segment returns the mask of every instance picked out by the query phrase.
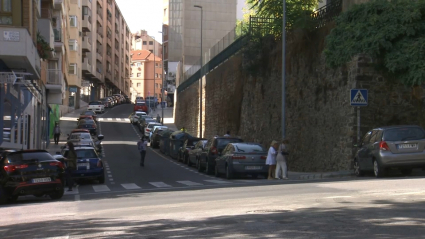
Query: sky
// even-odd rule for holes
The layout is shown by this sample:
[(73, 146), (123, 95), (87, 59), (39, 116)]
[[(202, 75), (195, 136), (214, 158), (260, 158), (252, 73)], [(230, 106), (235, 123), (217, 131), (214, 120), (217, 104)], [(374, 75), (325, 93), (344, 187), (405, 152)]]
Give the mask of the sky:
[[(147, 30), (149, 35), (154, 37), (158, 42), (162, 42), (162, 34), (158, 32), (162, 30), (163, 0), (116, 0), (116, 4), (117, 3), (129, 27), (131, 32), (134, 33), (140, 30)], [(245, 0), (237, 0), (238, 3), (237, 8), (237, 18), (240, 19), (242, 18), (242, 8), (245, 4)]]

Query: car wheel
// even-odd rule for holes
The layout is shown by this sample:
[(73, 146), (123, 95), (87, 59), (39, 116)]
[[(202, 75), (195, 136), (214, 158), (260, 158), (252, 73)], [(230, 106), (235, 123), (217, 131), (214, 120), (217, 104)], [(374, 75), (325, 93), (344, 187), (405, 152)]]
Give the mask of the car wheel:
[(402, 169), (400, 170), (403, 175), (406, 176), (410, 175), (412, 173), (412, 169)]
[(226, 165), (226, 179), (232, 179), (233, 177), (233, 173), (230, 168)]
[(105, 176), (104, 175), (98, 178), (99, 185), (100, 184), (104, 184), (105, 182)]
[(358, 177), (360, 177), (364, 175), (364, 173), (361, 169), (360, 171), (360, 168), (359, 164), (356, 158), (354, 161), (354, 166), (353, 164), (354, 170), (354, 174)]
[(189, 166), (192, 166), (192, 164), (189, 157), (186, 158), (187, 166), (191, 167)]
[(215, 167), (214, 177), (215, 175), (215, 177), (219, 177), (220, 176), (217, 164)]
[(373, 168), (375, 177), (380, 178), (380, 177), (384, 177), (385, 175), (385, 168), (382, 167), (378, 161), (374, 159), (373, 164)]
[(197, 162), (197, 166), (198, 172), (201, 172), (202, 170), (200, 159), (198, 159)]
[(49, 195), (51, 199), (56, 200), (61, 199), (63, 197), (64, 193), (64, 189), (62, 186), (59, 190), (54, 193)]

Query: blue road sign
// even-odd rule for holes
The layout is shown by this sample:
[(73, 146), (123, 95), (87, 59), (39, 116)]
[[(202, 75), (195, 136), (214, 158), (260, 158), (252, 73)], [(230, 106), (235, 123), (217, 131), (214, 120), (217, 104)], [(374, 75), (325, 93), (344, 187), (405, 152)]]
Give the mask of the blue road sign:
[(366, 89), (351, 89), (350, 94), (350, 105), (353, 106), (367, 106), (368, 104), (368, 90)]

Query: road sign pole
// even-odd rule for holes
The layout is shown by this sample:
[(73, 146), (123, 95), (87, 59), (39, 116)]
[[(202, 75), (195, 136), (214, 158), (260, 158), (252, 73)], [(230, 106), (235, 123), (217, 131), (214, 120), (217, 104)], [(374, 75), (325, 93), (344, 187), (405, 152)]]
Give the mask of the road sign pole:
[(357, 107), (357, 142), (359, 145), (361, 136), (360, 133), (360, 107)]

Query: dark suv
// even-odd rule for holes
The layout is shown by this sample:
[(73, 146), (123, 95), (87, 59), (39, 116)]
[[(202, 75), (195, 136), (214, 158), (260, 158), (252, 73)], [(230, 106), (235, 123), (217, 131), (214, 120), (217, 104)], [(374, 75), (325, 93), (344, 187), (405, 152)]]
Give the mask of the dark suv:
[(53, 199), (60, 199), (64, 193), (63, 187), (64, 171), (64, 167), (62, 163), (54, 158), (45, 150), (25, 150), (13, 152), (9, 151), (3, 152), (0, 161), (1, 166), (0, 171), (0, 203), (16, 201), (19, 196), (32, 195), (39, 197), (44, 195), (48, 195)]
[(202, 171), (205, 167), (206, 174), (212, 174), (214, 171), (216, 162), (215, 161), (216, 158), (221, 154), (223, 150), (229, 142), (230, 143), (243, 142), (243, 140), (239, 138), (235, 137), (228, 137), (222, 136), (224, 137), (215, 137), (209, 140), (208, 141), (206, 145), (202, 151), (199, 158), (199, 162), (197, 164), (198, 171)]

